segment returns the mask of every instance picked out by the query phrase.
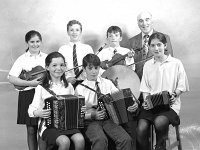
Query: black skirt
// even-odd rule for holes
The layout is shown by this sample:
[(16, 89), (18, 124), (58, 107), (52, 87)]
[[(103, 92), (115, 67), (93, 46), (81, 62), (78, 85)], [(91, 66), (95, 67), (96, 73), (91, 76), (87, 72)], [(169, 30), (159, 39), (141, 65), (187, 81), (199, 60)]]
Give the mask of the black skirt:
[(180, 119), (176, 112), (172, 109), (170, 108), (169, 110), (159, 111), (158, 113), (154, 113), (154, 112), (150, 110), (146, 110), (142, 108), (141, 107), (140, 113), (138, 117), (138, 119), (144, 119), (148, 120), (152, 122), (154, 122), (155, 118), (158, 116), (166, 116), (169, 120), (170, 124), (174, 125), (173, 126), (181, 124), (180, 123)]
[(56, 144), (56, 139), (61, 135), (65, 135), (69, 137), (70, 137), (74, 134), (78, 133), (82, 133), (77, 129), (65, 130), (59, 130), (55, 128), (50, 128), (48, 129), (49, 128), (45, 129), (42, 135), (42, 139), (45, 141), (46, 141), (48, 149), (52, 150), (56, 148), (57, 147)]
[(24, 124), (32, 126), (38, 125), (38, 118), (33, 118), (29, 117), (28, 112), (29, 105), (31, 104), (35, 93), (35, 89), (31, 89), (31, 90), (24, 91), (20, 91), (18, 97), (18, 111), (17, 120), (17, 124)]

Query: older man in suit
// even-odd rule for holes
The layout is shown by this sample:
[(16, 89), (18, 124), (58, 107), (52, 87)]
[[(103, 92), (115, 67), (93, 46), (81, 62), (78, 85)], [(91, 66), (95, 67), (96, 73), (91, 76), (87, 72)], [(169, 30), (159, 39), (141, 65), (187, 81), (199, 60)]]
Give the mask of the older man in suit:
[[(159, 31), (154, 30), (153, 27), (152, 14), (146, 11), (145, 12), (141, 12), (137, 17), (137, 19), (138, 25), (141, 31), (139, 34), (129, 39), (127, 46), (131, 49), (135, 50), (135, 53), (134, 58), (136, 63), (136, 67), (135, 70), (140, 79), (142, 78), (143, 70), (144, 63), (150, 58), (151, 58), (152, 55), (148, 49), (148, 39), (151, 34)], [(167, 41), (168, 44), (165, 53), (167, 54), (171, 54), (173, 57), (173, 52), (169, 36), (165, 34)], [(137, 63), (138, 62), (140, 63)]]

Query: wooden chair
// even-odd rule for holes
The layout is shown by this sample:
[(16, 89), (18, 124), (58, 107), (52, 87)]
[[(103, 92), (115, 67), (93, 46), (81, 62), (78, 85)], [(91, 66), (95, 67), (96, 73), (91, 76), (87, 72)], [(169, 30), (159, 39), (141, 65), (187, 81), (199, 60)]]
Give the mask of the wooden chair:
[[(176, 137), (176, 141), (175, 141), (171, 143), (169, 136), (169, 131), (168, 134), (166, 141), (166, 150), (171, 150), (175, 148), (176, 147), (179, 149), (177, 150), (182, 150), (181, 140), (180, 135), (179, 129), (179, 125), (175, 126), (174, 125)], [(153, 150), (154, 150), (154, 132), (153, 128), (154, 129), (153, 125), (151, 125), (150, 130), (150, 139), (149, 137), (150, 144), (150, 148), (148, 149)]]

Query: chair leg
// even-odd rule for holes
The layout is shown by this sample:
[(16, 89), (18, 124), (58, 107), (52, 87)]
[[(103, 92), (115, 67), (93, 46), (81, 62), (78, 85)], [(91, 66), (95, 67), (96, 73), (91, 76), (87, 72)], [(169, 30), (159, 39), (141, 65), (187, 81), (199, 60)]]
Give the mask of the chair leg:
[(178, 142), (179, 142), (178, 146), (178, 150), (182, 150), (182, 146), (181, 141), (179, 129), (179, 125), (177, 126), (175, 126), (176, 132), (176, 137)]
[(181, 140), (179, 130), (179, 126), (175, 126), (176, 136), (176, 141), (171, 144), (170, 141), (169, 137), (167, 137), (166, 144), (166, 150), (171, 150), (176, 147), (178, 147), (178, 150), (182, 150)]
[(153, 129), (153, 125), (150, 125), (150, 133), (149, 140), (150, 146), (150, 150), (154, 150), (154, 136)]

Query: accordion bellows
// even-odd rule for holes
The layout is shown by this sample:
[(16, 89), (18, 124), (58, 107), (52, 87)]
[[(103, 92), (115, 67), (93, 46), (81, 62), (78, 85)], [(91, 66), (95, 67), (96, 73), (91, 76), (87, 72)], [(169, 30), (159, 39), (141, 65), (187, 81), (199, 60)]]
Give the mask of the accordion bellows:
[(111, 120), (113, 120), (113, 122), (117, 124), (121, 124), (126, 123), (131, 120), (131, 116), (128, 114), (131, 113), (127, 111), (127, 108), (132, 105), (134, 104), (134, 97), (130, 89), (131, 88), (126, 88), (128, 89), (123, 89), (118, 92), (115, 93), (110, 95), (106, 95), (102, 97), (104, 102), (104, 104)]
[(45, 99), (45, 109), (51, 109), (51, 115), (49, 118), (45, 119), (45, 121), (47, 128), (56, 128), (60, 130), (66, 130), (78, 128), (83, 128), (84, 126), (84, 116), (81, 116), (81, 108), (84, 104), (85, 106), (85, 98), (81, 96), (67, 95), (60, 95), (58, 100), (55, 96), (53, 96), (49, 98)]
[(159, 112), (160, 110), (158, 109), (161, 109), (166, 110), (170, 108), (170, 95), (168, 91), (162, 91), (162, 92), (151, 95), (148, 95), (146, 98), (146, 103), (149, 109), (152, 110), (156, 111), (156, 108)]

